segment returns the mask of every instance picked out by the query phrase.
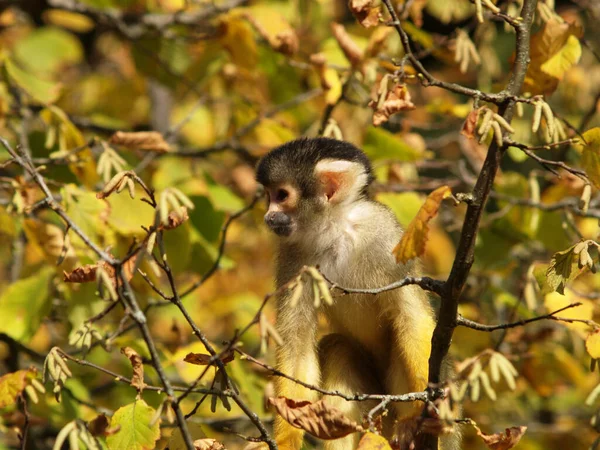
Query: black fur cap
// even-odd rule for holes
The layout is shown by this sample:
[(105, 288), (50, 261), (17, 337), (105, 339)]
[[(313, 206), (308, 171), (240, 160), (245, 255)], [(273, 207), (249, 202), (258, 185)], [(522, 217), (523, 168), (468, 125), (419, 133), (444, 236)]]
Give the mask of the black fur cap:
[(352, 161), (363, 165), (368, 176), (368, 180), (365, 189), (365, 193), (368, 186), (374, 179), (370, 162), (366, 155), (359, 149), (350, 143), (329, 138), (320, 137), (318, 138), (303, 138), (288, 142), (276, 148), (263, 157), (258, 164), (256, 174), (256, 180), (266, 187), (285, 182), (291, 182), (297, 185), (304, 197), (314, 195), (316, 187), (314, 176), (314, 170), (317, 163), (324, 159), (332, 159)]

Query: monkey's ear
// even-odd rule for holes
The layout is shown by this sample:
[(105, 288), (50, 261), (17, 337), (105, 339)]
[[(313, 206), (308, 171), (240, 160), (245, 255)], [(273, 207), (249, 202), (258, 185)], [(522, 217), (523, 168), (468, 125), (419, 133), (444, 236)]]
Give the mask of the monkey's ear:
[(315, 170), (315, 174), (322, 187), (322, 192), (330, 203), (340, 203), (347, 200), (352, 201), (358, 197), (368, 181), (368, 176), (363, 165), (357, 162), (342, 160), (325, 159), (316, 164)]

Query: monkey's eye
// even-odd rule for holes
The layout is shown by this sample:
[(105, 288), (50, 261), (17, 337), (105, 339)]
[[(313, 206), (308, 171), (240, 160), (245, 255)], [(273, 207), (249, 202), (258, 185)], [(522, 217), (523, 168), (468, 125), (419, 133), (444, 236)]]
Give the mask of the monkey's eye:
[(275, 197), (275, 201), (278, 202), (282, 202), (286, 200), (289, 196), (289, 192), (287, 190), (283, 189), (278, 189), (276, 192)]

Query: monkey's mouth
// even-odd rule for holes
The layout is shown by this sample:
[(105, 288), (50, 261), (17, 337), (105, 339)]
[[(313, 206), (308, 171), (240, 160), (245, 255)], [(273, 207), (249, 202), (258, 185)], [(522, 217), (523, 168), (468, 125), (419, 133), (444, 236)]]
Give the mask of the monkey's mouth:
[(292, 231), (293, 231), (291, 226), (270, 226), (270, 229), (277, 235), (281, 237), (287, 237), (291, 235)]

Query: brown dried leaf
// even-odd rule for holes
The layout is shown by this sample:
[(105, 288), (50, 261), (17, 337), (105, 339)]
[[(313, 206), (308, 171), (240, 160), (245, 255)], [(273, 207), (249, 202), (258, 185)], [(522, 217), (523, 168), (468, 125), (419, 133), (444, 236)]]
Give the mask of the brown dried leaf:
[[(184, 361), (192, 364), (201, 365), (207, 365), (211, 363), (211, 355), (207, 354), (197, 353), (190, 352), (185, 356)], [(234, 360), (234, 354), (231, 349), (223, 354), (220, 359), (224, 365)]]
[(187, 208), (185, 206), (181, 206), (179, 210), (175, 210), (171, 211), (168, 215), (167, 222), (166, 224), (162, 224), (158, 227), (164, 230), (168, 230), (176, 228), (184, 222), (189, 219)]
[(210, 438), (204, 438), (202, 439), (198, 439), (193, 442), (195, 450), (226, 450), (224, 445), (220, 443), (214, 439)]
[(143, 132), (126, 132), (118, 131), (112, 135), (109, 141), (111, 144), (120, 145), (132, 149), (137, 149), (151, 152), (164, 153), (171, 151), (169, 144), (164, 139), (161, 133), (153, 131)]
[(526, 426), (506, 428), (504, 433), (498, 433), (490, 435), (487, 435), (481, 432), (479, 428), (475, 426), (477, 433), (489, 449), (494, 450), (508, 450), (515, 447), (527, 430)]
[(287, 29), (275, 35), (275, 36), (270, 42), (270, 43), (274, 50), (285, 55), (290, 56), (294, 55), (298, 51), (299, 47), (299, 43), (297, 33), (292, 29)]
[(345, 56), (350, 62), (353, 67), (359, 66), (364, 58), (364, 53), (353, 40), (346, 31), (343, 25), (336, 23), (332, 23), (331, 27), (333, 34)]
[(373, 6), (374, 0), (350, 0), (348, 5), (352, 13), (360, 24), (366, 28), (376, 26), (379, 24), (379, 18), (381, 14), (381, 8)]
[[(384, 100), (372, 101), (368, 105), (375, 111), (373, 117), (372, 122), (374, 126), (378, 126), (389, 120), (390, 116), (398, 112), (415, 109), (415, 105), (412, 103), (410, 94), (405, 84), (399, 84), (386, 92)], [(383, 78), (382, 83), (387, 83), (387, 79)]]
[(407, 227), (399, 242), (392, 252), (396, 257), (396, 261), (404, 263), (411, 259), (423, 255), (428, 237), (429, 227), (427, 223), (436, 216), (442, 201), (451, 195), (451, 189), (447, 186), (442, 186), (431, 192), (418, 212), (416, 216)]
[(28, 181), (22, 175), (17, 175), (14, 179), (14, 183), (15, 189), (20, 195), (22, 199), (24, 209), (26, 210), (42, 197), (41, 192), (35, 183)]
[(416, 26), (420, 28), (423, 23), (423, 10), (427, 5), (427, 0), (415, 0), (409, 3), (409, 14), (412, 20)]
[(327, 404), (324, 400), (320, 400), (314, 403), (307, 401), (297, 401), (283, 397), (271, 398), (268, 400), (276, 409), (281, 416), (294, 427), (302, 429), (311, 434), (321, 439), (331, 440), (340, 438), (352, 433), (364, 431), (359, 424), (343, 415), (340, 410)]
[(101, 413), (92, 420), (88, 422), (87, 426), (88, 430), (92, 436), (96, 437), (105, 436), (110, 422), (108, 417), (103, 413)]
[[(97, 280), (98, 267), (101, 267), (107, 274), (116, 288), (117, 284), (115, 269), (105, 261), (101, 261), (96, 264), (90, 264), (75, 268), (71, 272), (63, 271), (63, 281), (68, 282), (79, 283), (92, 282)], [(136, 254), (123, 264), (123, 268), (127, 281), (131, 280), (134, 274), (133, 271), (139, 254)]]
[(479, 113), (482, 108), (478, 108), (471, 111), (467, 117), (463, 125), (461, 132), (461, 134), (465, 136), (470, 139), (475, 138), (475, 131), (478, 119)]
[(133, 375), (131, 379), (131, 386), (135, 388), (140, 394), (147, 385), (144, 381), (144, 369), (142, 359), (140, 355), (136, 351), (129, 347), (122, 347), (121, 352), (130, 360), (133, 370)]
[(89, 264), (84, 266), (76, 268), (70, 272), (63, 271), (63, 281), (67, 282), (80, 283), (95, 281), (98, 267), (98, 264)]

